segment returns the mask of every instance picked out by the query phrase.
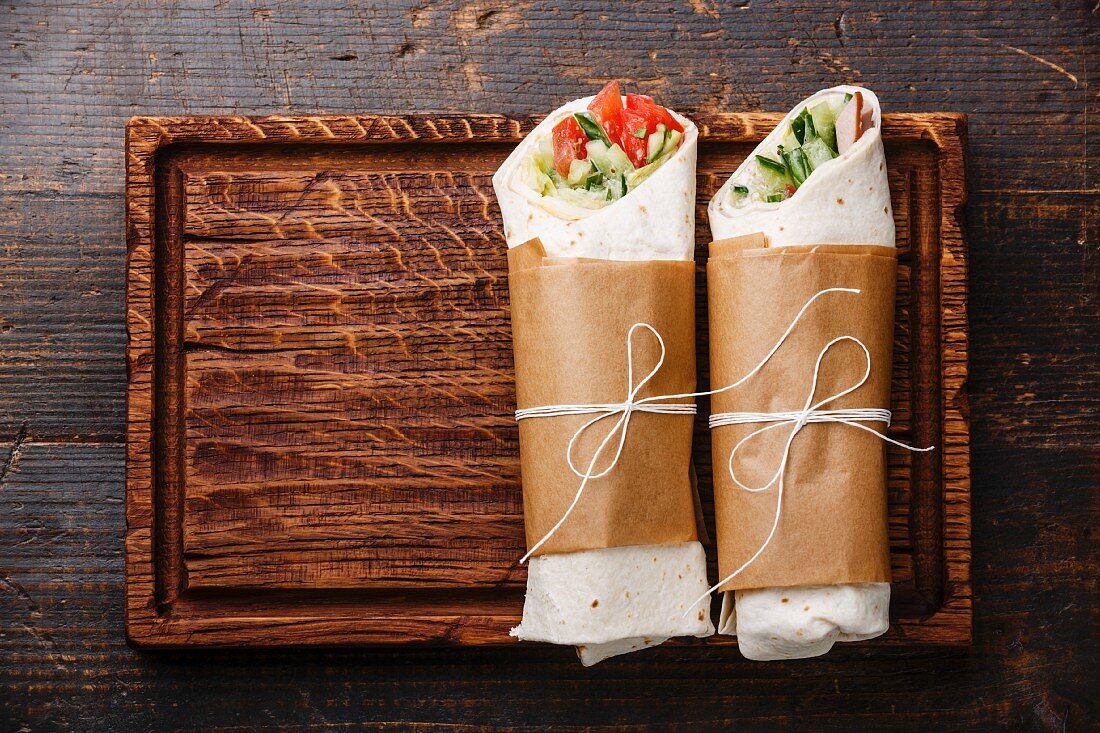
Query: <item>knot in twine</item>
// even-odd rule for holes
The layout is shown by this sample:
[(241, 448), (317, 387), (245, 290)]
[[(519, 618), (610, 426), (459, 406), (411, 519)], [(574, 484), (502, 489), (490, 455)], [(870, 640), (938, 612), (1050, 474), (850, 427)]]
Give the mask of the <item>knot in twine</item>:
[[(731, 451), (728, 462), (729, 476), (739, 488), (750, 493), (764, 492), (773, 486), (777, 487), (776, 505), (772, 526), (765, 540), (752, 556), (737, 569), (708, 590), (696, 603), (740, 574), (764, 552), (776, 534), (781, 514), (786, 472), (793, 442), (802, 429), (809, 424), (840, 424), (865, 431), (886, 442), (914, 452), (925, 452), (933, 450), (935, 446), (924, 448), (914, 447), (893, 439), (865, 424), (879, 422), (889, 426), (892, 418), (891, 411), (879, 408), (822, 409), (828, 404), (857, 390), (865, 384), (871, 373), (872, 359), (868, 348), (860, 339), (846, 335), (833, 339), (820, 351), (816, 361), (811, 385), (802, 409), (795, 411), (767, 413), (755, 412), (730, 412), (713, 414), (708, 421), (711, 429), (729, 425), (752, 424), (765, 424), (741, 439)], [(745, 443), (771, 430), (790, 426), (781, 457), (775, 472), (767, 482), (759, 486), (748, 486), (738, 478), (735, 465), (736, 455)], [(861, 379), (850, 386), (814, 403), (824, 358), (833, 346), (846, 341), (851, 342), (860, 347), (865, 357), (865, 370)]]
[[(697, 410), (695, 404), (656, 404), (661, 401), (686, 397), (691, 395), (659, 395), (639, 399), (638, 394), (662, 368), (666, 354), (666, 347), (660, 334), (651, 324), (635, 323), (628, 331), (626, 342), (628, 395), (622, 403), (563, 404), (521, 409), (515, 412), (515, 420), (555, 417), (570, 415), (596, 414), (596, 416), (579, 427), (570, 439), (566, 451), (567, 462), (571, 470), (581, 481), (573, 500), (561, 518), (523, 557), (520, 562), (524, 563), (556, 533), (575, 509), (589, 481), (604, 477), (616, 467), (623, 452), (632, 415), (637, 412), (682, 415), (695, 415)], [(640, 330), (648, 330), (656, 339), (659, 346), (659, 358), (651, 371), (635, 385), (634, 380), (634, 336)], [(620, 415), (598, 445), (585, 471), (579, 471), (573, 457), (575, 444), (587, 431), (606, 419)], [(617, 434), (618, 440), (616, 451), (607, 466), (593, 474), (598, 459)]]

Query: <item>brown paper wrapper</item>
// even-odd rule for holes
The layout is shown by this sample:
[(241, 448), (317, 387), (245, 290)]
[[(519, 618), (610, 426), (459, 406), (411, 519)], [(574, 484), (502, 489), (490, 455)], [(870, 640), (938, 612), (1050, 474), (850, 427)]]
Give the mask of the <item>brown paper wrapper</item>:
[[(633, 323), (651, 324), (662, 335), (666, 350), (664, 365), (636, 397), (693, 392), (695, 388), (694, 263), (689, 261), (620, 261), (545, 257), (541, 244), (536, 239), (509, 251), (509, 277), (518, 408), (567, 404), (622, 403), (628, 396), (627, 335)], [(541, 555), (621, 546), (676, 543), (697, 539), (694, 493), (690, 477), (693, 416), (633, 413), (624, 449), (616, 467), (604, 477), (590, 480), (578, 505), (563, 525), (537, 552)], [(528, 548), (537, 544), (564, 514), (582, 482), (568, 467), (565, 449), (577, 429), (597, 415), (589, 414), (520, 420), (519, 429), (525, 523)], [(574, 446), (574, 462), (582, 473), (619, 415), (608, 417), (584, 433)], [(634, 338), (634, 381), (639, 382), (657, 363), (661, 348), (650, 332), (639, 329)], [(614, 437), (595, 466), (594, 474), (610, 464), (619, 441)]]
[[(831, 293), (816, 300), (775, 355), (746, 384), (712, 398), (712, 412), (782, 412), (802, 410), (812, 383), (815, 364), (820, 351), (834, 338), (848, 334), (864, 342), (872, 357), (871, 373), (864, 386), (820, 409), (889, 408), (897, 260), (895, 248), (875, 245), (817, 245), (768, 248), (762, 234), (713, 242), (708, 267), (712, 386), (731, 384), (750, 371), (777, 341), (807, 300), (822, 289), (833, 287), (859, 288), (861, 294)], [(762, 554), (721, 590), (889, 581), (885, 444), (874, 435), (840, 423), (807, 424), (794, 439), (787, 466), (781, 516), (775, 535)], [(712, 430), (716, 513), (720, 577), (726, 577), (750, 558), (765, 541), (774, 521), (778, 486), (757, 494), (744, 491), (731, 480), (728, 467), (729, 454), (740, 440), (763, 424), (723, 426)], [(781, 426), (751, 439), (739, 449), (735, 466), (739, 479), (749, 487), (764, 485), (777, 471), (790, 429)], [(840, 342), (824, 357), (814, 403), (859, 381), (867, 365), (862, 349), (850, 342)], [(884, 433), (884, 423), (868, 423), (870, 427)]]

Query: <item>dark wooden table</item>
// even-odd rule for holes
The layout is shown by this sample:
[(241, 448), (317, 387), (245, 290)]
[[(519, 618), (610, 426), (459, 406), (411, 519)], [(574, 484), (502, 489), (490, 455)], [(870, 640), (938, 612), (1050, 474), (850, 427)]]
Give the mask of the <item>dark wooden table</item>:
[[(1099, 8), (1092, 2), (839, 3), (834, 6), (751, 0), (723, 3), (706, 0), (614, 10), (611, 3), (401, 2), (139, 2), (8, 0), (0, 8), (0, 453), (0, 731), (499, 730), (612, 725), (618, 732), (644, 729), (967, 729), (1084, 730), (1097, 724), (1097, 488), (1100, 477), (1100, 260), (1100, 191), (1096, 184)], [(956, 110), (970, 115), (971, 403), (973, 450), (974, 646), (960, 651), (840, 649), (822, 660), (764, 665), (746, 662), (730, 649), (664, 648), (584, 670), (568, 650), (551, 648), (367, 650), (349, 652), (141, 654), (125, 646), (122, 622), (122, 557), (124, 473), (123, 124), (130, 114), (465, 111), (538, 112), (591, 91), (615, 76), (683, 111), (780, 110), (818, 88), (849, 80), (875, 88), (888, 111)]]

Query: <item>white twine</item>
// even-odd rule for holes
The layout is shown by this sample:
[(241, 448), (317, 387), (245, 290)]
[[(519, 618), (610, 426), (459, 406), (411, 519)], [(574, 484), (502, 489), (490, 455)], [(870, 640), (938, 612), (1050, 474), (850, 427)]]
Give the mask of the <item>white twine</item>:
[[(859, 294), (861, 290), (850, 288), (826, 288), (809, 298), (776, 343), (750, 371), (734, 383), (718, 389), (701, 392), (651, 396), (637, 400), (637, 394), (663, 366), (666, 352), (663, 339), (654, 327), (645, 323), (636, 323), (630, 328), (627, 337), (628, 396), (623, 403), (564, 404), (520, 409), (515, 412), (516, 421), (569, 415), (592, 414), (597, 415), (577, 429), (570, 440), (567, 449), (567, 461), (573, 473), (581, 479), (577, 492), (566, 511), (550, 530), (521, 558), (520, 563), (524, 563), (558, 531), (574, 510), (590, 480), (606, 476), (617, 464), (623, 451), (632, 414), (636, 412), (648, 412), (662, 414), (696, 414), (695, 404), (659, 405), (655, 402), (715, 395), (736, 388), (759, 372), (784, 343), (809, 308), (818, 298), (831, 293), (844, 293)], [(657, 338), (660, 348), (660, 356), (656, 365), (637, 385), (633, 385), (633, 336), (638, 329), (647, 329)], [(574, 464), (572, 455), (575, 444), (582, 434), (601, 421), (620, 413), (621, 415), (599, 444), (585, 472), (579, 472)], [(593, 473), (596, 464), (605, 449), (616, 433), (620, 435), (616, 452), (606, 468), (598, 473)]]
[[(673, 399), (677, 396), (659, 396), (637, 399), (637, 395), (662, 367), (666, 356), (666, 348), (662, 337), (654, 327), (645, 323), (636, 323), (629, 329), (627, 337), (627, 382), (629, 391), (626, 400), (620, 403), (567, 404), (521, 409), (516, 411), (515, 420), (542, 418), (569, 415), (592, 414), (597, 415), (577, 429), (568, 443), (566, 455), (568, 464), (574, 475), (582, 479), (579, 487), (569, 507), (557, 522), (521, 559), (521, 564), (525, 562), (546, 542), (556, 533), (572, 513), (589, 481), (607, 475), (617, 465), (624, 447), (631, 417), (636, 411), (663, 414), (696, 414), (695, 404), (654, 404), (657, 400)], [(590, 428), (607, 418), (620, 413), (622, 414), (600, 443), (584, 473), (579, 472), (573, 460), (573, 449), (578, 439)], [(635, 386), (634, 371), (633, 338), (638, 329), (646, 329), (655, 336), (660, 348), (660, 356), (654, 368)], [(597, 473), (593, 473), (597, 461), (616, 432), (620, 435), (616, 452), (606, 468)]]
[[(934, 450), (934, 446), (923, 448), (914, 447), (893, 439), (863, 423), (881, 422), (889, 427), (892, 415), (889, 410), (878, 408), (856, 408), (824, 410), (824, 406), (863, 387), (870, 375), (872, 362), (869, 350), (860, 339), (846, 335), (833, 339), (822, 349), (817, 358), (810, 390), (802, 409), (797, 411), (768, 413), (750, 412), (717, 413), (710, 416), (709, 425), (711, 429), (729, 425), (765, 423), (764, 427), (758, 428), (741, 439), (732, 450), (728, 462), (729, 475), (738, 487), (749, 493), (760, 493), (776, 485), (777, 489), (776, 506), (772, 526), (763, 544), (738, 568), (709, 589), (691, 604), (692, 608), (742, 572), (760, 556), (770, 544), (777, 530), (781, 514), (786, 472), (793, 440), (806, 425), (816, 423), (829, 423), (842, 424), (868, 432), (884, 441), (913, 452), (925, 452)], [(776, 473), (764, 484), (756, 487), (747, 486), (738, 478), (735, 468), (735, 458), (738, 451), (746, 442), (768, 431), (786, 426), (791, 426)], [(832, 347), (844, 341), (853, 342), (861, 348), (865, 357), (865, 372), (858, 382), (813, 404), (824, 358)]]

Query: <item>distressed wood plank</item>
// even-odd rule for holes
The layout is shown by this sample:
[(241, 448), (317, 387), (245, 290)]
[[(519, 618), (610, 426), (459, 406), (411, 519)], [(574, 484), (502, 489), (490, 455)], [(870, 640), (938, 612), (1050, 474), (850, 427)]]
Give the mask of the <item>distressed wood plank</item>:
[[(1045, 730), (1066, 719), (1068, 729), (1086, 730), (1095, 710), (1087, 670), (1096, 656), (1082, 643), (1082, 631), (1091, 622), (1095, 572), (1087, 534), (1073, 531), (1075, 513), (1093, 485), (1094, 473), (1085, 468), (1094, 456), (1082, 449), (1037, 448), (1028, 464), (1001, 482), (988, 481), (1017, 451), (1010, 445), (980, 444), (974, 469), (986, 490), (975, 494), (980, 562), (974, 566), (977, 593), (975, 646), (961, 653), (842, 646), (821, 659), (763, 665), (746, 661), (731, 649), (697, 646), (663, 647), (588, 669), (580, 668), (570, 650), (537, 645), (387, 649), (190, 653), (141, 654), (126, 646), (122, 631), (123, 589), (124, 447), (116, 444), (30, 443), (24, 444), (2, 482), (3, 497), (19, 511), (0, 513), (0, 556), (2, 563), (0, 630), (6, 663), (0, 667), (0, 696), (15, 721), (36, 729), (57, 724), (121, 731), (153, 728), (177, 730), (310, 729), (311, 716), (324, 716), (331, 728), (403, 727), (411, 713), (426, 729), (487, 730), (541, 726), (578, 731), (600, 722), (639, 732), (652, 725), (683, 731), (734, 726), (752, 728), (871, 725), (880, 730), (909, 730), (931, 724), (946, 728), (1002, 727)], [(183, 695), (217, 701), (209, 705), (182, 704)], [(664, 697), (656, 712), (642, 710), (658, 693)], [(1021, 511), (1036, 521), (1012, 525)], [(1052, 594), (1057, 600), (1057, 614), (1043, 604)], [(227, 705), (249, 720), (226, 715)], [(1063, 471), (1069, 461), (1081, 468)]]
[[(1089, 642), (1097, 596), (1093, 526), (1098, 398), (1097, 288), (1100, 199), (1091, 169), (1097, 154), (1097, 25), (1089, 3), (916, 2), (890, 7), (858, 0), (827, 9), (798, 2), (638, 4), (609, 13), (605, 3), (575, 2), (539, 5), (407, 0), (389, 3), (106, 2), (25, 0), (1, 8), (0, 267), (0, 456), (7, 455), (0, 485), (0, 658), (0, 720), (31, 730), (534, 730), (615, 726), (615, 730), (936, 729), (1087, 730), (1095, 719), (1095, 648)], [(688, 112), (780, 110), (822, 85), (851, 80), (875, 88), (888, 111), (956, 110), (969, 114), (970, 398), (955, 400), (973, 427), (975, 646), (964, 655), (840, 649), (820, 660), (780, 665), (752, 665), (723, 649), (663, 648), (582, 671), (566, 651), (532, 645), (513, 648), (250, 654), (143, 655), (122, 645), (121, 543), (125, 405), (122, 123), (132, 114), (309, 112), (539, 112), (555, 101), (591, 93), (611, 74)]]

